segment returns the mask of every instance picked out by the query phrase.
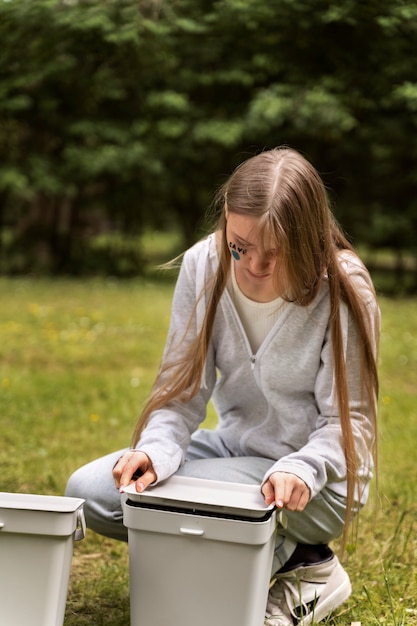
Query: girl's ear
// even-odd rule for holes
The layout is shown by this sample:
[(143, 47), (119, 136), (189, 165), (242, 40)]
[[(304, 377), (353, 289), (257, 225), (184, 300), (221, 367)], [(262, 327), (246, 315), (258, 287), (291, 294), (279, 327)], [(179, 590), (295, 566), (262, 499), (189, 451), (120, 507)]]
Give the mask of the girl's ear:
[(227, 221), (229, 212), (228, 213), (227, 202), (225, 199), (224, 209), (225, 215), (226, 222)]

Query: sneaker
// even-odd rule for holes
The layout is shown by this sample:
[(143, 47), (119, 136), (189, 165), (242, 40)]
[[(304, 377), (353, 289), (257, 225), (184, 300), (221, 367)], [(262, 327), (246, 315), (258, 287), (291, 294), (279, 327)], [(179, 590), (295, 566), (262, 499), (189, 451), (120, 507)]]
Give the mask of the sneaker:
[(351, 593), (351, 586), (348, 574), (341, 565), (337, 557), (333, 556), (330, 560), (314, 565), (299, 567), (289, 571), (276, 575), (269, 593), (264, 624), (268, 626), (307, 626), (315, 622), (320, 622), (335, 609), (348, 599)]

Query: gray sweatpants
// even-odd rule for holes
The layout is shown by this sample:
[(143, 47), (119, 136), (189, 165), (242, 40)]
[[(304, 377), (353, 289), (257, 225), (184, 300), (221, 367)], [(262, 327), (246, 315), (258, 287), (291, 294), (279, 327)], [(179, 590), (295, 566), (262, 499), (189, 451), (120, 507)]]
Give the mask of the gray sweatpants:
[[(119, 450), (89, 463), (74, 472), (67, 484), (66, 495), (85, 499), (84, 511), (88, 527), (98, 533), (111, 538), (127, 541), (127, 529), (123, 524), (123, 515), (120, 495), (113, 482), (112, 469), (125, 450)], [(286, 512), (288, 523), (287, 528), (280, 530), (277, 536), (272, 572), (278, 571), (290, 557), (298, 543), (313, 544), (327, 543), (339, 536), (343, 529), (346, 506), (346, 499), (325, 488), (307, 506), (302, 512)], [(177, 473), (179, 475), (241, 483), (261, 485), (264, 475), (274, 462), (272, 459), (257, 457), (231, 457), (215, 431), (200, 429), (194, 434), (186, 456), (186, 461)]]

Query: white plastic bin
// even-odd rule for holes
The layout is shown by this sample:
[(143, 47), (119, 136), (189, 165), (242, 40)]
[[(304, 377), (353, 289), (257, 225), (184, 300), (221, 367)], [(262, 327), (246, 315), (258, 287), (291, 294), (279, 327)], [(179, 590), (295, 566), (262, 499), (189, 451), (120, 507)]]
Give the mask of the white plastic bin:
[(133, 484), (126, 489), (128, 499), (123, 503), (125, 524), (128, 529), (129, 549), (131, 626), (258, 626), (263, 624), (270, 578), (277, 522), (277, 514), (272, 506), (266, 507), (258, 486), (174, 476), (162, 483), (138, 495)]
[(82, 506), (85, 500), (66, 497), (8, 493), (0, 492), (0, 626), (62, 626), (64, 619), (74, 541), (81, 539), (85, 536), (85, 524)]

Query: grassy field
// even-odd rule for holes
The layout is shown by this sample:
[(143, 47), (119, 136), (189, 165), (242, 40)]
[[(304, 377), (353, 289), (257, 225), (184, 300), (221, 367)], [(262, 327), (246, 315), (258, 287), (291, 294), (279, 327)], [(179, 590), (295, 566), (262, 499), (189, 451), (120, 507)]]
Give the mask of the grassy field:
[[(80, 465), (98, 456), (128, 444), (139, 409), (148, 393), (156, 372), (169, 319), (172, 282), (139, 280), (122, 282), (112, 280), (64, 281), (17, 279), (0, 279), (0, 490), (62, 495), (69, 474)], [(361, 622), (362, 626), (385, 625), (399, 626), (417, 624), (417, 532), (417, 468), (415, 450), (417, 439), (417, 299), (392, 300), (380, 297), (383, 322), (380, 365), (381, 383), (380, 418), (380, 475), (379, 494), (373, 493), (372, 501), (364, 510), (357, 540), (349, 545), (344, 561), (353, 582), (353, 596), (328, 623), (338, 625)], [(75, 546), (65, 626), (129, 626), (129, 592), (127, 547), (88, 532), (86, 539)]]

